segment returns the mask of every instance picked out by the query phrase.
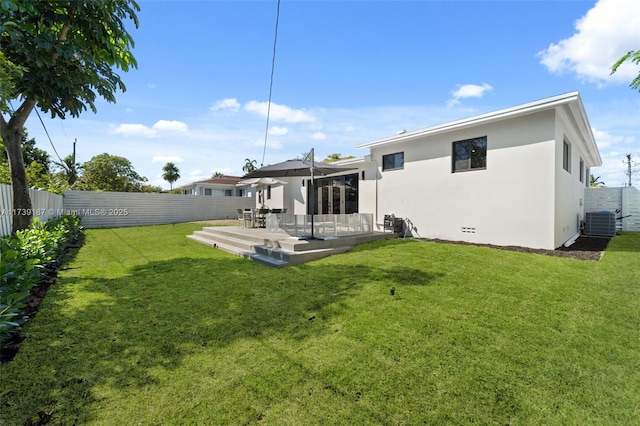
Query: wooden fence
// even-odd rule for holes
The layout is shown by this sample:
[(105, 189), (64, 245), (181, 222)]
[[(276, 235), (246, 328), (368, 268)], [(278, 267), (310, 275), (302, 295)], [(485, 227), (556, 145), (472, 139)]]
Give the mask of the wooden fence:
[[(63, 197), (60, 195), (34, 189), (29, 189), (29, 192), (32, 204), (32, 212), (34, 217), (38, 217), (42, 220), (47, 220), (51, 218), (60, 216), (63, 212)], [(11, 185), (0, 184), (0, 236), (6, 236), (11, 234), (13, 218), (13, 195)]]
[(81, 223), (86, 228), (120, 227), (174, 223), (202, 220), (237, 218), (237, 208), (243, 209), (255, 207), (255, 198), (246, 197), (202, 196), (167, 194), (77, 191), (64, 191), (64, 213), (75, 214), (81, 217)]
[(618, 210), (616, 217), (621, 219), (616, 221), (616, 229), (626, 231), (640, 231), (640, 191), (634, 187), (620, 187), (616, 188), (594, 188), (586, 189), (585, 196), (585, 212), (609, 211), (614, 212)]

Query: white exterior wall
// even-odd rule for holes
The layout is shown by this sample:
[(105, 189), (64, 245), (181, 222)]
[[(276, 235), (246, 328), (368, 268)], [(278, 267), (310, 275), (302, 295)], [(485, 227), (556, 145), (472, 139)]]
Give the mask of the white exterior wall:
[[(275, 208), (283, 208), (285, 193), (286, 189), (284, 188), (289, 185), (272, 185), (271, 188), (271, 197), (267, 198), (268, 191), (267, 186), (259, 188), (257, 190), (262, 190), (262, 194), (264, 199), (264, 207), (272, 209)], [(263, 207), (263, 205), (259, 203), (259, 195), (256, 195), (256, 207), (259, 208)]]
[[(420, 237), (501, 245), (516, 245), (537, 248), (552, 249), (556, 247), (553, 228), (554, 214), (555, 118), (553, 109), (520, 117), (428, 136), (422, 141), (415, 140), (371, 148), (372, 158), (378, 165), (378, 215), (375, 222), (381, 223), (385, 214), (392, 214), (410, 220), (413, 225), (412, 234)], [(482, 136), (487, 136), (487, 169), (452, 173), (452, 142)], [(404, 151), (404, 170), (382, 171), (382, 155)], [(364, 208), (371, 193), (367, 182), (367, 191), (360, 191), (361, 212), (367, 212)]]
[[(364, 163), (358, 163), (359, 188), (358, 189), (358, 207), (359, 213), (371, 213), (375, 216), (373, 220), (382, 224), (384, 213), (379, 213), (379, 200), (377, 188), (381, 177), (381, 157), (376, 160), (370, 155), (366, 155)], [(362, 173), (364, 170), (364, 179), (362, 179)]]
[[(584, 203), (585, 191), (587, 187), (584, 176), (586, 169), (592, 167), (586, 154), (581, 140), (582, 136), (578, 133), (570, 118), (564, 110), (559, 108), (556, 115), (555, 136), (556, 140), (555, 149), (555, 173), (556, 177), (555, 188), (554, 248), (559, 247), (570, 238), (580, 232), (579, 227), (579, 221), (584, 219)], [(565, 139), (570, 143), (570, 167), (568, 173), (563, 167), (563, 144)], [(580, 158), (584, 160), (583, 181), (580, 181)]]

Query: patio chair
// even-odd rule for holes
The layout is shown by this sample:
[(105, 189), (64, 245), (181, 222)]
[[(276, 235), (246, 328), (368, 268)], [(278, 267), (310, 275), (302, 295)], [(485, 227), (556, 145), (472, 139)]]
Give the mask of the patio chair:
[(239, 228), (240, 226), (240, 222), (242, 222), (242, 226), (245, 227), (245, 218), (243, 209), (238, 208), (237, 211), (237, 218), (239, 222), (238, 225)]
[(265, 208), (262, 208), (258, 210), (256, 217), (256, 222), (258, 227), (266, 227), (266, 216), (268, 212), (269, 214), (269, 209)]

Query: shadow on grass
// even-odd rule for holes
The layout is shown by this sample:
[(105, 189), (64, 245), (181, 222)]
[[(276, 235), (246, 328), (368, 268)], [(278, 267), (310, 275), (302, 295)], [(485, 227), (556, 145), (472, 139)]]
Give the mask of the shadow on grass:
[(25, 410), (22, 414), (27, 416), (55, 405), (54, 418), (63, 423), (93, 421), (91, 405), (101, 399), (93, 393), (95, 388), (128, 389), (158, 385), (158, 370), (176, 370), (191, 353), (221, 350), (240, 340), (275, 336), (279, 338), (300, 340), (330, 332), (329, 319), (342, 311), (341, 300), (358, 295), (364, 282), (381, 281), (386, 291), (388, 285), (429, 285), (438, 275), (401, 266), (391, 269), (357, 265), (339, 265), (328, 263), (316, 263), (280, 270), (271, 269), (242, 259), (226, 258), (182, 258), (150, 263), (132, 269), (127, 276), (114, 279), (64, 277), (60, 283), (61, 287), (35, 326), (31, 344), (23, 349), (30, 364), (44, 373), (25, 390), (25, 383), (30, 383), (26, 372), (13, 372), (26, 375), (5, 386), (21, 387), (19, 392), (29, 394), (32, 406), (19, 407), (18, 400), (7, 403), (14, 409)]

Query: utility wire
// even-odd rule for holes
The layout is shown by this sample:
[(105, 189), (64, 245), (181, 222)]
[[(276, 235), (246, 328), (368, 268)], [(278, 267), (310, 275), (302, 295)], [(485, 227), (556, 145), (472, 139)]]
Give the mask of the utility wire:
[[(51, 138), (45, 125), (37, 109), (38, 108), (34, 108), (43, 127), (52, 147), (56, 155), (60, 161), (62, 164), (63, 162), (57, 152)], [(9, 106), (12, 114), (16, 113), (14, 108), (10, 100), (9, 102)]]
[(268, 133), (270, 116), (271, 104), (273, 88), (274, 72), (275, 68), (275, 62), (277, 43), (278, 31), (280, 8), (280, 0), (277, 0), (277, 6), (275, 28), (275, 33), (274, 38), (272, 58), (268, 101), (267, 112), (266, 125), (264, 138), (263, 157), (262, 155), (261, 168), (264, 164), (264, 161), (266, 153)]
[(51, 145), (57, 157), (60, 161), (60, 164), (65, 164), (63, 160), (60, 157), (54, 145), (47, 129), (39, 113), (37, 108), (34, 108), (39, 119), (43, 127)]

